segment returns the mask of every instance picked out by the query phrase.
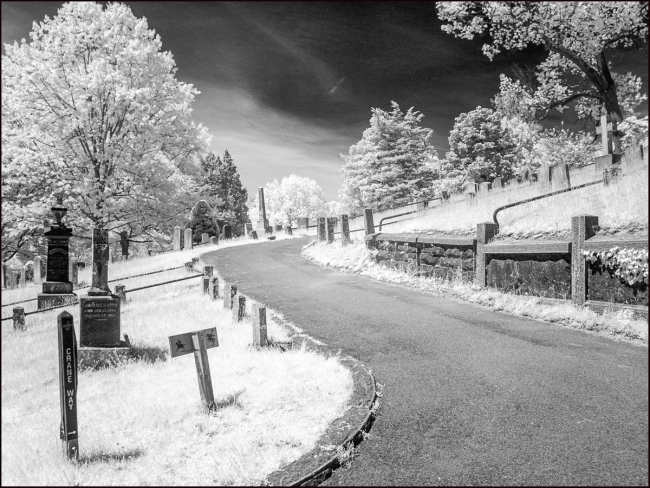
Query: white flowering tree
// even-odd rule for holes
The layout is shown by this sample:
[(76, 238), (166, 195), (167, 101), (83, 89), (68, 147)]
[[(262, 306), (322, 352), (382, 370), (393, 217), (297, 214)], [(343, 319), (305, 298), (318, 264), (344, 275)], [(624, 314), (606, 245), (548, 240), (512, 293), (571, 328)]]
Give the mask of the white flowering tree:
[[(287, 177), (283, 177), (281, 181), (275, 180), (271, 182), (267, 182), (264, 188), (264, 195), (266, 214), (270, 224), (295, 225), (297, 218), (306, 217), (313, 221), (317, 216), (328, 214), (328, 208), (322, 190), (314, 179), (293, 174)], [(257, 194), (250, 208), (251, 221), (258, 221), (259, 196)]]
[(191, 85), (175, 80), (176, 69), (171, 53), (161, 51), (161, 39), (148, 27), (146, 19), (137, 19), (125, 4), (111, 3), (105, 6), (91, 2), (64, 4), (53, 19), (47, 17), (40, 24), (34, 23), (29, 42), (6, 44), (2, 62), (2, 179), (3, 201), (3, 238), (15, 239), (39, 225), (53, 203), (66, 206), (76, 227), (113, 229), (119, 227), (158, 228), (162, 222), (182, 218), (197, 198), (182, 199), (189, 186), (185, 173), (192, 170), (194, 154), (207, 148), (207, 130), (192, 123), (190, 106), (199, 92)]
[(521, 50), (530, 45), (542, 45), (551, 53), (536, 69), (538, 87), (535, 92), (536, 101), (546, 114), (554, 108), (561, 111), (575, 100), (575, 109), (581, 118), (597, 118), (602, 108), (617, 122), (622, 122), (626, 113), (648, 97), (640, 94), (641, 78), (630, 73), (621, 74), (613, 73), (608, 58), (619, 49), (637, 47), (648, 38), (648, 2), (493, 2), (436, 2), (439, 19), (449, 22), (441, 27), (446, 32), (465, 39), (472, 39), (476, 36), (489, 35), (491, 40), (483, 46), (483, 52), (491, 59), (500, 51)]
[(382, 209), (422, 198), (429, 198), (433, 196), (432, 184), (436, 176), (428, 163), (438, 154), (429, 140), (433, 131), (420, 126), (423, 115), (411, 108), (404, 113), (396, 102), (390, 102), (393, 109), (390, 113), (378, 108), (373, 109), (369, 128), (364, 131), (362, 138), (358, 143), (350, 147), (348, 155), (341, 155), (345, 163), (341, 170), (344, 178), (343, 190), (339, 193), (341, 199), (347, 206), (350, 212), (360, 212), (364, 208)]

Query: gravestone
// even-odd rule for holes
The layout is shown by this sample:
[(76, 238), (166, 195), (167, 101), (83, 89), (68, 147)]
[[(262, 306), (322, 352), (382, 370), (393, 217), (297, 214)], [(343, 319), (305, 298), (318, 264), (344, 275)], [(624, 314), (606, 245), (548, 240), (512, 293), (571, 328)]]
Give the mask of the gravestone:
[(263, 229), (266, 233), (269, 229), (269, 223), (267, 219), (265, 207), (264, 193), (264, 189), (260, 186), (258, 194), (258, 220), (256, 228), (258, 231)]
[(257, 303), (253, 303), (252, 308), (252, 319), (253, 341), (253, 345), (262, 347), (267, 346), (267, 331), (266, 312), (266, 308), (261, 306)]
[(537, 181), (539, 186), (542, 191), (546, 191), (550, 190), (551, 186), (551, 167), (548, 165), (540, 165), (537, 172)]
[(489, 182), (481, 182), (479, 185), (479, 194), (483, 195), (487, 195), (487, 194), (491, 189), (491, 183)]
[(214, 245), (217, 245), (218, 243), (218, 238), (216, 236), (212, 236), (211, 238), (210, 236), (210, 243)]
[(112, 294), (108, 284), (108, 269), (109, 255), (108, 230), (93, 228), (92, 247), (93, 254), (91, 287), (86, 296), (80, 298), (80, 346), (86, 348), (114, 348), (123, 347), (124, 343), (121, 340), (121, 298)]
[(343, 248), (350, 242), (350, 236), (348, 216), (347, 214), (340, 215), (341, 239), (341, 244)]
[(309, 224), (309, 218), (307, 217), (299, 217), (301, 218), (297, 218), (297, 225), (298, 229), (307, 229), (307, 228)]
[(467, 186), (465, 192), (466, 195), (475, 196), (478, 192), (478, 185), (473, 182), (469, 182)]
[(204, 244), (208, 243), (209, 241), (209, 234), (207, 233), (202, 233), (201, 236), (202, 240), (201, 243)]
[(245, 223), (245, 231), (246, 235), (250, 237), (250, 235), (253, 229), (252, 228), (252, 223)]
[(253, 240), (257, 240), (258, 238), (257, 232), (256, 230), (252, 230), (250, 236), (251, 234), (251, 236)]
[(570, 180), (570, 175), (569, 168), (567, 164), (562, 164), (551, 167), (551, 187), (553, 191), (565, 189), (571, 187)]
[(176, 251), (180, 251), (181, 249), (181, 229), (178, 225), (174, 227), (173, 236), (173, 250)]
[(115, 287), (115, 295), (120, 298), (121, 303), (126, 303), (126, 292), (125, 285), (120, 284), (116, 284)]
[(21, 282), (21, 287), (25, 287), (27, 283), (26, 272), (26, 268), (27, 267), (23, 266), (20, 272), (21, 276), (20, 278)]
[(292, 228), (290, 224), (288, 224), (285, 228), (285, 233), (288, 235), (292, 235)]
[(13, 326), (14, 330), (25, 330), (25, 318), (24, 307), (13, 307)]
[(192, 229), (190, 228), (186, 228), (184, 232), (184, 245), (183, 250), (189, 250), (193, 249), (192, 233)]
[(232, 237), (232, 230), (230, 225), (226, 224), (223, 229), (224, 238), (227, 239), (231, 239)]
[(499, 189), (503, 188), (502, 178), (501, 177), (497, 177), (493, 180), (492, 187), (494, 189)]
[(72, 236), (72, 229), (65, 226), (61, 221), (68, 211), (65, 207), (51, 207), (57, 223), (51, 226), (49, 231), (43, 234), (47, 241), (46, 279), (42, 284), (42, 292), (37, 295), (37, 309), (42, 309), (54, 307), (75, 301), (77, 297), (72, 291), (73, 285), (69, 278), (69, 240)]
[(34, 265), (33, 280), (36, 285), (38, 285), (42, 283), (42, 276), (41, 272), (42, 268), (42, 260), (40, 256), (35, 256), (33, 261)]
[(211, 296), (212, 300), (216, 300), (219, 296), (219, 281), (218, 277), (212, 277), (210, 285), (211, 291)]

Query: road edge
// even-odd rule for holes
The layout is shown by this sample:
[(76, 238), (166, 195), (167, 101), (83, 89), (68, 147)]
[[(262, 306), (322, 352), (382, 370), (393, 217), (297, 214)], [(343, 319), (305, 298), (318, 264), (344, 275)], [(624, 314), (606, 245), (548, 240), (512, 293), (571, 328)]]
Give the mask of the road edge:
[[(348, 403), (349, 407), (343, 416), (332, 422), (317, 442), (317, 446), (296, 460), (266, 477), (267, 486), (316, 486), (331, 476), (333, 471), (341, 467), (341, 455), (360, 443), (365, 437), (365, 433), (370, 429), (374, 421), (378, 397), (375, 379), (369, 368), (353, 357), (339, 357), (339, 362), (351, 371), (353, 379), (353, 392)], [(307, 335), (299, 331), (291, 323), (272, 311), (273, 319), (286, 327), (290, 332), (294, 347), (306, 347), (328, 356), (336, 355), (328, 345), (316, 341)]]

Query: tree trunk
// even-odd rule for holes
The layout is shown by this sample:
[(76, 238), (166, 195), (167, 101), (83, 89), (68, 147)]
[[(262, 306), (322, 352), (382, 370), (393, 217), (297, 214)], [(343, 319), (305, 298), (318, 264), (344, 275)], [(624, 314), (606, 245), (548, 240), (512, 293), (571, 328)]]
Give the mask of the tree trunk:
[(597, 59), (599, 73), (600, 83), (596, 85), (601, 96), (606, 110), (612, 121), (618, 122), (622, 122), (624, 118), (623, 111), (619, 103), (615, 83), (611, 75), (604, 53), (602, 50)]

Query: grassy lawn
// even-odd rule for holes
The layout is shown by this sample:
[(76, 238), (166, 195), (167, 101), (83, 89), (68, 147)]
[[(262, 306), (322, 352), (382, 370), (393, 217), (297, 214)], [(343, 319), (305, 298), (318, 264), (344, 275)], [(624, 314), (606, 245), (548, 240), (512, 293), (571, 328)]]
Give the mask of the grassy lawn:
[(560, 303), (556, 305), (545, 304), (537, 297), (507, 294), (493, 289), (478, 289), (471, 283), (458, 279), (446, 280), (413, 276), (378, 265), (374, 261), (374, 252), (366, 248), (362, 241), (355, 241), (345, 247), (341, 247), (339, 242), (330, 245), (319, 243), (303, 248), (303, 255), (321, 264), (388, 283), (396, 284), (461, 300), (486, 306), (495, 311), (503, 311), (552, 323), (602, 334), (616, 340), (624, 340), (648, 347), (648, 322), (643, 320), (633, 320), (631, 312), (607, 312), (600, 314), (585, 308), (579, 308), (570, 303)]
[[(336, 360), (305, 350), (258, 349), (250, 346), (252, 337), (251, 322), (234, 323), (220, 300), (214, 302), (201, 292), (199, 278), (126, 294), (129, 301), (122, 308), (122, 332), (128, 335), (141, 360), (131, 359), (108, 369), (79, 373), (78, 402), (80, 461), (75, 464), (64, 460), (59, 439), (60, 410), (59, 406), (56, 316), (64, 309), (73, 314), (78, 338), (79, 305), (26, 317), (27, 331), (14, 332), (11, 321), (2, 322), (2, 485), (245, 485), (262, 483), (267, 475), (312, 449), (328, 424), (345, 412), (352, 387), (351, 373)], [(168, 335), (217, 326), (220, 347), (208, 350), (215, 400), (219, 408), (209, 414), (202, 410), (193, 355), (169, 359)], [(209, 245), (197, 249), (111, 265), (109, 278), (171, 267), (189, 261), (193, 255), (207, 252)], [(190, 275), (183, 269), (126, 281), (127, 289)], [(288, 332), (269, 316), (268, 335), (273, 342), (288, 341)]]

